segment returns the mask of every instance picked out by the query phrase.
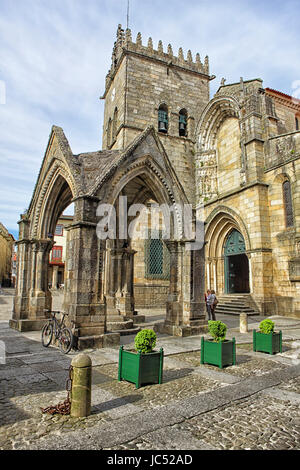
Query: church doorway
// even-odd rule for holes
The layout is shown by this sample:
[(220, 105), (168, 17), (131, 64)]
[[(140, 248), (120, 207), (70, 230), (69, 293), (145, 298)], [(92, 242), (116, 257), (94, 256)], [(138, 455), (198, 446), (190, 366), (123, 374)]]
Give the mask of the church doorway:
[(224, 253), (225, 263), (225, 291), (227, 294), (244, 293), (250, 293), (249, 276), (249, 261), (245, 251), (245, 242), (241, 233), (234, 229), (229, 235), (225, 243)]

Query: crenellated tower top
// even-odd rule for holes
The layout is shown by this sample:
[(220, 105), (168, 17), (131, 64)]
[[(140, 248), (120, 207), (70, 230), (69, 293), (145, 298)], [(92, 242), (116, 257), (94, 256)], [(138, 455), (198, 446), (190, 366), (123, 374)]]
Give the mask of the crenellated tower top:
[(106, 82), (104, 98), (109, 88), (118, 67), (124, 56), (129, 53), (141, 55), (145, 58), (158, 61), (163, 62), (168, 66), (203, 75), (208, 80), (216, 77), (209, 77), (209, 59), (207, 55), (202, 63), (200, 55), (197, 51), (194, 61), (192, 56), (192, 52), (189, 49), (185, 59), (182, 47), (180, 47), (178, 51), (178, 56), (174, 55), (171, 44), (168, 45), (165, 51), (161, 40), (158, 41), (157, 49), (154, 48), (153, 41), (151, 37), (148, 38), (147, 45), (143, 45), (142, 40), (142, 36), (140, 32), (138, 32), (135, 42), (132, 39), (132, 34), (131, 29), (127, 28), (126, 30), (123, 29), (121, 24), (119, 24), (117, 30), (117, 35), (112, 54), (112, 61), (110, 69), (106, 77)]
[(131, 29), (124, 30), (120, 24), (117, 29), (117, 36), (113, 46), (111, 66), (106, 78), (105, 91), (102, 98), (105, 99), (102, 141), (103, 148), (110, 149), (124, 149), (141, 133), (149, 126), (154, 126), (166, 150), (172, 154), (174, 159), (174, 165), (189, 165), (190, 160), (183, 164), (185, 158), (186, 146), (193, 146), (195, 139), (195, 125), (198, 121), (201, 113), (209, 100), (209, 82), (215, 77), (209, 75), (209, 61), (207, 55), (202, 62), (199, 53), (193, 55), (190, 49), (185, 54), (180, 46), (177, 56), (170, 43), (164, 46), (160, 39), (155, 46), (151, 37), (143, 42), (142, 36), (139, 31), (133, 41)]

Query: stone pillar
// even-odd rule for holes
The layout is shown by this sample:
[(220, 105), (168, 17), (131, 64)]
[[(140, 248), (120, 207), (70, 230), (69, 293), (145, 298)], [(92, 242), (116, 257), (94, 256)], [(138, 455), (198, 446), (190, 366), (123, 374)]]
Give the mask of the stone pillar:
[(48, 239), (43, 240), (32, 240), (32, 252), (31, 275), (31, 285), (29, 303), (29, 317), (36, 320), (40, 319), (44, 319), (48, 317), (44, 310), (47, 309), (51, 309), (52, 301), (51, 294), (48, 287), (48, 275), (49, 253), (53, 246), (54, 242)]
[(59, 266), (57, 265), (52, 265), (52, 289), (57, 289), (58, 278), (58, 274)]
[(23, 216), (19, 222), (19, 239), (16, 243), (18, 248), (17, 253), (17, 266), (16, 281), (15, 294), (14, 298), (12, 319), (10, 322), (10, 326), (18, 329), (19, 325), (18, 321), (22, 319), (26, 319), (28, 314), (29, 277), (28, 264), (31, 253), (31, 247), (29, 239), (29, 221)]
[(241, 313), (240, 316), (240, 333), (247, 333), (248, 331), (248, 317), (246, 313)]
[[(185, 336), (206, 331), (207, 325), (205, 318), (205, 305), (204, 301), (205, 281), (204, 256), (204, 248), (195, 251), (187, 249), (189, 243), (185, 241), (165, 241), (170, 252), (170, 282), (169, 293), (166, 305), (166, 319), (162, 328), (162, 331), (172, 335)], [(160, 329), (158, 323), (155, 328)]]
[(274, 292), (273, 277), (273, 258), (271, 249), (258, 249), (252, 252), (251, 252), (252, 292), (251, 297), (255, 303), (256, 309), (257, 307), (261, 314), (267, 316), (272, 315), (276, 312), (274, 303), (273, 290)]
[(215, 258), (213, 261), (213, 287), (215, 291), (216, 293), (217, 291), (217, 261)]
[(211, 289), (211, 285), (209, 284), (211, 284), (210, 275), (210, 261), (208, 258), (206, 268), (207, 273), (206, 271), (206, 279), (207, 289)]
[(97, 252), (98, 250), (98, 240), (96, 234), (96, 224), (87, 224), (83, 222), (74, 223), (67, 228), (68, 232), (65, 266), (64, 310), (69, 314), (68, 321), (72, 321), (75, 326), (75, 336), (78, 338), (91, 337), (91, 343), (87, 345), (87, 339), (85, 347), (103, 347), (103, 335), (105, 331), (105, 306), (99, 297), (98, 284), (102, 280), (98, 278), (103, 274), (99, 269)]
[(175, 241), (166, 241), (166, 244), (169, 250), (170, 254), (170, 278), (169, 293), (167, 298), (166, 309), (166, 313), (165, 328), (182, 325), (183, 310), (182, 297), (182, 291), (183, 271), (182, 273), (183, 265), (183, 247), (181, 242)]
[(117, 304), (121, 315), (128, 317), (132, 317), (134, 313), (134, 295), (133, 291), (134, 275), (134, 256), (136, 253), (136, 251), (129, 248), (123, 248), (120, 261), (121, 261), (120, 271), (121, 273), (121, 285), (117, 292), (121, 292), (117, 300)]
[(103, 241), (98, 239), (96, 231), (96, 210), (99, 199), (90, 197), (80, 197), (75, 200), (75, 215), (74, 222), (65, 229), (68, 229), (65, 269), (64, 308), (69, 315), (68, 322), (73, 322), (74, 335), (77, 340), (77, 348), (82, 349), (93, 347), (101, 348), (109, 344), (119, 344), (119, 334), (106, 335), (106, 307), (102, 289), (104, 272), (103, 247)]
[(134, 298), (133, 287), (134, 265), (134, 256), (137, 252), (127, 247), (118, 248), (118, 247), (107, 248), (107, 254), (109, 262), (108, 267), (109, 272), (107, 278), (107, 296), (106, 294), (107, 312), (108, 316), (122, 315), (125, 317), (131, 317), (134, 312)]
[(120, 247), (113, 246), (107, 250), (108, 264), (109, 273), (107, 278), (108, 280), (106, 289), (107, 291), (106, 299), (107, 313), (107, 328), (112, 331), (131, 329), (133, 326), (134, 304), (134, 293), (133, 289), (134, 281), (134, 256), (137, 252), (126, 246)]
[(49, 253), (53, 245), (52, 241), (48, 239), (42, 240), (23, 240), (18, 241), (20, 248), (18, 251), (18, 276), (12, 320), (10, 322), (10, 326), (21, 331), (34, 330), (40, 330), (44, 324), (48, 315), (44, 309), (51, 309), (51, 295), (48, 288), (48, 267)]
[(90, 415), (91, 411), (91, 401), (92, 379), (92, 363), (91, 359), (88, 355), (84, 354), (79, 354), (73, 358), (71, 364), (72, 368), (72, 379), (71, 402), (71, 413), (70, 413), (72, 417), (85, 417)]
[(250, 293), (254, 292), (253, 291), (252, 273), (252, 269), (251, 254), (246, 255), (248, 256), (249, 268), (249, 285)]

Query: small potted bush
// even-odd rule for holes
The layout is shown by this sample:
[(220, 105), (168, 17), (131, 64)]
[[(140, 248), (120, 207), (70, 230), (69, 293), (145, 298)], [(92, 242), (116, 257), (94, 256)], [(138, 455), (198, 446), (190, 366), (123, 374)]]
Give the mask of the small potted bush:
[(118, 381), (125, 380), (135, 383), (137, 389), (142, 385), (152, 383), (162, 383), (163, 363), (163, 350), (161, 347), (160, 351), (155, 351), (154, 348), (156, 344), (156, 335), (154, 331), (150, 329), (143, 329), (135, 336), (135, 351), (124, 350), (124, 346), (120, 346), (119, 355)]
[(260, 331), (253, 330), (253, 351), (257, 351), (264, 352), (271, 354), (276, 354), (274, 353), (282, 352), (282, 331), (274, 332), (275, 325), (273, 321), (269, 319), (264, 319), (266, 320), (261, 321), (259, 327)]
[(223, 368), (224, 366), (235, 365), (236, 363), (236, 354), (235, 337), (231, 340), (226, 340), (227, 326), (223, 322), (219, 321), (208, 321), (208, 330), (213, 339), (204, 339), (204, 337), (201, 338), (201, 364), (205, 363), (218, 366), (219, 368)]

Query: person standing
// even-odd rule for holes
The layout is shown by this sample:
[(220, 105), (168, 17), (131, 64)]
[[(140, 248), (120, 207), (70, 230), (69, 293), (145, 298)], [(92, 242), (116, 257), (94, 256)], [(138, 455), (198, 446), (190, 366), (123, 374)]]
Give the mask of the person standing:
[(211, 312), (212, 319), (215, 321), (216, 320), (215, 311), (218, 301), (214, 290), (211, 290), (210, 304)]
[(209, 290), (208, 289), (206, 295), (205, 293), (206, 303), (206, 311), (207, 309), (208, 319), (209, 321), (213, 319), (212, 316), (212, 310), (211, 306), (213, 301), (211, 291)]

